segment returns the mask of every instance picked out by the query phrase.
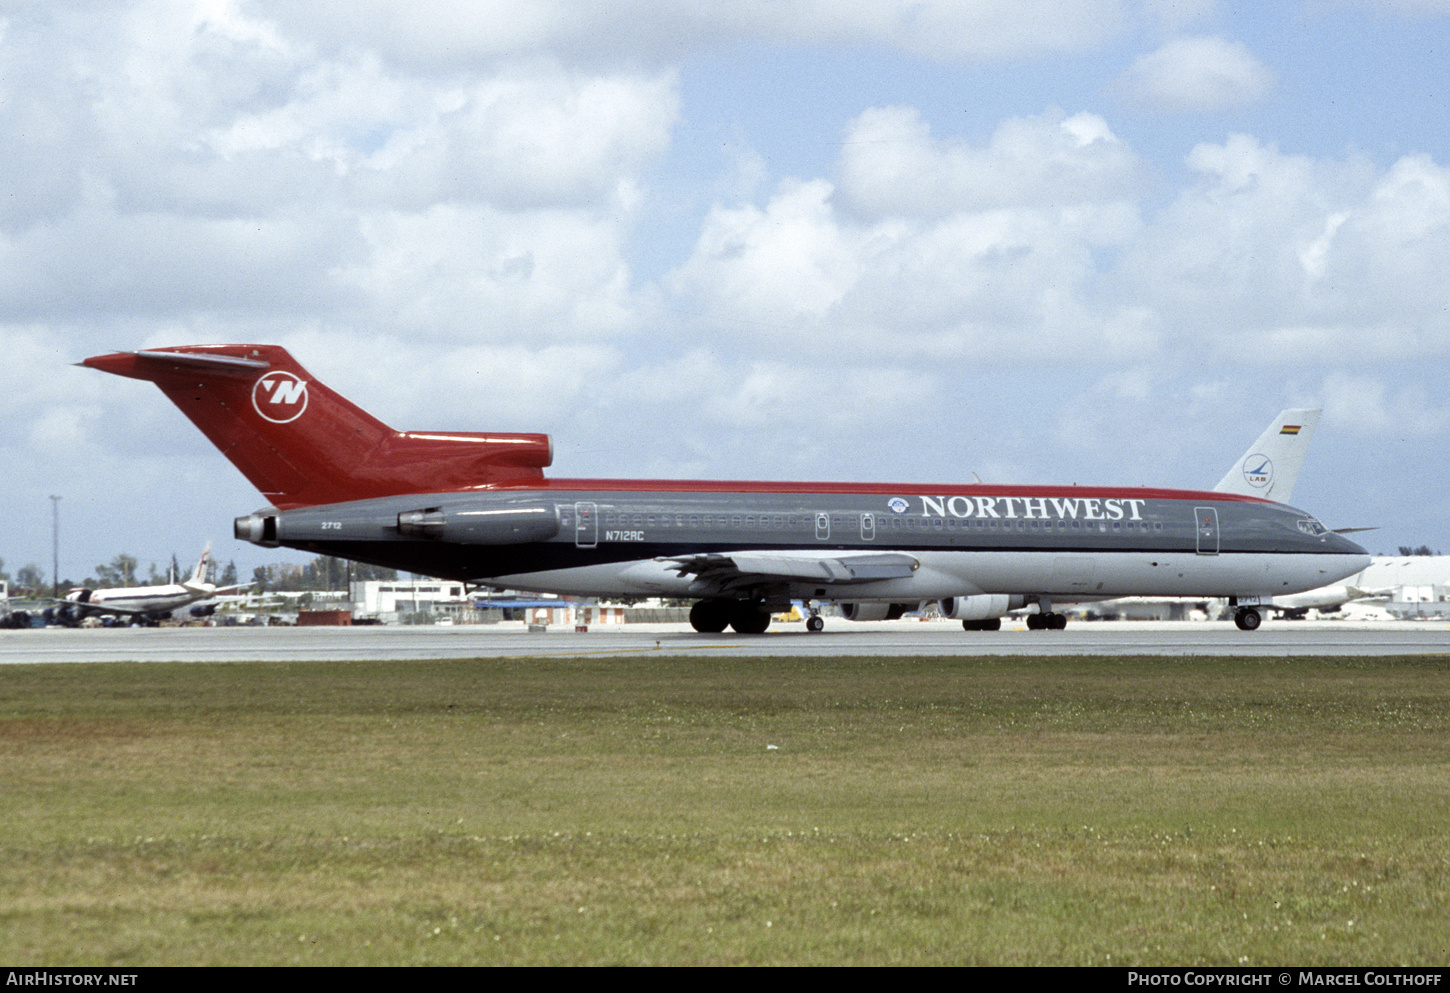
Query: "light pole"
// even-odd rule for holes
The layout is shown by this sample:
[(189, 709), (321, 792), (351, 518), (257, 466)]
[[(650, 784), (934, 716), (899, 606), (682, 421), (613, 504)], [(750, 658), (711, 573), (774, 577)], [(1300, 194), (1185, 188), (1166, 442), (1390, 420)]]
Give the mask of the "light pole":
[(50, 495), (53, 506), (53, 597), (59, 599), (58, 572), (58, 506), (61, 499), (60, 495)]

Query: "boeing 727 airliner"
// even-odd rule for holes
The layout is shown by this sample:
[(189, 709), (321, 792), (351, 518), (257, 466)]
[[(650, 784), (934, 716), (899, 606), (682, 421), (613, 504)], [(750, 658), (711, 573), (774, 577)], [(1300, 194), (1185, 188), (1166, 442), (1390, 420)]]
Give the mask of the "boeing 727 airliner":
[[(1286, 411), (1213, 491), (1063, 486), (550, 479), (543, 472), (553, 461), (548, 435), (394, 431), (310, 376), (282, 347), (269, 345), (196, 345), (94, 356), (82, 365), (156, 383), (272, 504), (235, 522), (236, 537), (267, 547), (284, 546), (483, 586), (587, 597), (652, 596), (696, 598), (690, 620), (698, 631), (760, 633), (789, 601), (839, 602), (849, 619), (889, 619), (932, 599), (968, 630), (991, 630), (1009, 610), (1032, 609), (1030, 628), (1063, 628), (1067, 620), (1053, 605), (1127, 596), (1230, 597), (1240, 629), (1254, 630), (1273, 595), (1317, 588), (1358, 572), (1370, 562), (1364, 550), (1304, 512), (1260, 495), (1288, 496), (1316, 412)], [(820, 630), (821, 618), (813, 610), (809, 629)]]

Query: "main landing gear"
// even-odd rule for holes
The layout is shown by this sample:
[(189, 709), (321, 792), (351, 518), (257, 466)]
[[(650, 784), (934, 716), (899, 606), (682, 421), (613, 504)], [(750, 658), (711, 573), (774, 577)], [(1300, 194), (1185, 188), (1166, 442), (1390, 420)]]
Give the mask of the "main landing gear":
[(1026, 625), (1029, 630), (1064, 630), (1067, 625), (1067, 617), (1063, 614), (1050, 612), (1041, 614), (1029, 614), (1026, 618)]
[(728, 626), (743, 634), (762, 634), (769, 628), (771, 613), (763, 604), (747, 600), (716, 600), (699, 600), (690, 610), (690, 623), (698, 633), (720, 633)]
[(1235, 624), (1242, 631), (1253, 631), (1258, 629), (1262, 622), (1262, 617), (1258, 610), (1252, 607), (1241, 607), (1236, 610), (1234, 617)]
[(962, 626), (965, 631), (1000, 631), (1002, 622), (1000, 617), (993, 618), (974, 620), (962, 620)]

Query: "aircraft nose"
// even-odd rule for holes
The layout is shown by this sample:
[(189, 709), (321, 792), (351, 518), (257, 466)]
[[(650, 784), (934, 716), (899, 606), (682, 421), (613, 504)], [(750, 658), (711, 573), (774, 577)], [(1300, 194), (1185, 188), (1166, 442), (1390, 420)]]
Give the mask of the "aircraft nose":
[(1370, 556), (1366, 549), (1355, 542), (1341, 535), (1336, 534), (1335, 538), (1342, 543), (1343, 548), (1346, 553), (1364, 556), (1367, 560)]
[(1367, 550), (1355, 542), (1340, 534), (1332, 534), (1331, 536), (1337, 546), (1336, 551), (1343, 555), (1353, 556), (1356, 561), (1355, 570), (1360, 571), (1369, 566), (1371, 561), (1371, 557)]

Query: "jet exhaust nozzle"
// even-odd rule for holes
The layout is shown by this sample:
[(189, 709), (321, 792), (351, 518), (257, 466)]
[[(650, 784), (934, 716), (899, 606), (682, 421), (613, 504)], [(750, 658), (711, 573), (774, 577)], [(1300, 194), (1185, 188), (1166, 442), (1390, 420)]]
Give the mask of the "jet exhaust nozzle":
[(236, 518), (234, 524), (234, 534), (237, 539), (266, 547), (278, 547), (277, 534), (277, 519), (275, 515), (255, 514)]

